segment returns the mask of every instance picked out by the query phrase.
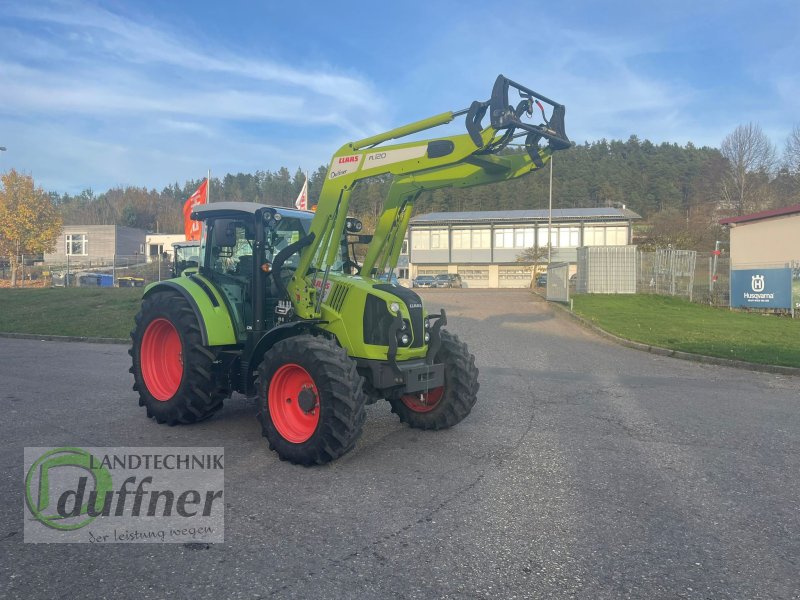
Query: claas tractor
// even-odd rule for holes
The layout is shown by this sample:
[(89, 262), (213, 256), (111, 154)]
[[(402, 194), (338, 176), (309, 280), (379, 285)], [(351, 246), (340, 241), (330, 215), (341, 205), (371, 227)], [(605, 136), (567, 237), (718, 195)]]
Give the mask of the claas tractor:
[[(478, 370), (466, 344), (448, 330), (445, 309), (430, 313), (416, 292), (387, 282), (395, 267), (416, 201), (423, 192), (449, 187), (464, 188), (515, 179), (543, 167), (555, 151), (571, 147), (564, 128), (564, 106), (500, 75), (488, 101), (474, 101), (468, 109), (447, 112), (342, 146), (332, 157), (315, 213), (245, 202), (222, 202), (196, 207), (190, 217), (202, 223), (198, 267), (146, 288), (132, 334), (132, 369), (139, 402), (157, 422), (172, 425), (199, 422), (213, 415), (234, 391), (257, 399), (262, 432), (281, 459), (304, 465), (324, 464), (352, 450), (363, 429), (366, 405), (385, 398), (401, 421), (414, 428), (438, 430), (456, 425), (471, 412), (479, 389)], [(353, 186), (370, 177), (392, 175), (389, 190), (372, 236), (362, 232), (362, 223), (347, 214)], [(463, 115), (467, 133), (392, 144), (386, 143), (444, 125)], [(360, 264), (349, 250), (355, 241), (367, 244)], [(509, 104), (510, 90), (520, 95), (516, 105)]]
[(172, 244), (173, 251), (172, 274), (173, 278), (179, 277), (187, 269), (196, 269), (199, 265), (199, 251), (200, 243), (196, 240), (188, 240), (186, 241), (176, 242)]

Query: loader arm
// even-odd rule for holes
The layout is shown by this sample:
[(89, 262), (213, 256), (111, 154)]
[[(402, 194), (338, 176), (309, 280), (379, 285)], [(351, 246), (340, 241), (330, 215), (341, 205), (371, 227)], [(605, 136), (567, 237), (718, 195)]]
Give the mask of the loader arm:
[[(564, 130), (564, 106), (500, 75), (495, 82), (490, 101), (472, 103), (468, 109), (447, 112), (342, 146), (334, 155), (328, 170), (310, 232), (314, 234), (313, 241), (302, 250), (296, 271), (287, 285), (288, 294), (298, 316), (305, 319), (319, 318), (319, 304), (313, 278), (322, 278), (323, 286), (339, 250), (352, 191), (357, 182), (380, 175), (393, 174), (393, 180), (362, 268), (362, 275), (370, 276), (396, 264), (415, 201), (423, 191), (452, 187), (472, 187), (517, 178), (543, 167), (555, 151), (569, 148), (571, 144)], [(465, 116), (467, 133), (389, 145), (385, 143), (450, 123), (458, 116)], [(525, 153), (499, 154), (512, 141), (523, 136), (525, 140)], [(513, 89), (519, 93), (520, 99), (516, 106), (509, 104), (509, 91)], [(542, 122), (535, 125), (527, 120), (540, 113)], [(550, 118), (546, 116), (544, 104), (552, 108)], [(488, 111), (489, 123), (482, 125)], [(542, 140), (547, 140), (547, 146), (539, 146)]]

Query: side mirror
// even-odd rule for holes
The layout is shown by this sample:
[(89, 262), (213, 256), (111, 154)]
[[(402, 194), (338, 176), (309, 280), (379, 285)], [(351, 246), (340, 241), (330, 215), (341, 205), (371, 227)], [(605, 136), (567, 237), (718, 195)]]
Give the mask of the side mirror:
[(235, 222), (233, 220), (225, 219), (220, 219), (214, 222), (212, 230), (212, 238), (211, 242), (212, 246), (217, 248), (222, 247), (233, 247), (236, 242)]

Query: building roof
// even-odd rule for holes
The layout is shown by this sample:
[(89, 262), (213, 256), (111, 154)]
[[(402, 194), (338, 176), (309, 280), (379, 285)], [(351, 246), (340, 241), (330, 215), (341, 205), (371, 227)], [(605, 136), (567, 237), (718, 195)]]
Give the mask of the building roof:
[(749, 222), (800, 213), (800, 204), (799, 204), (777, 209), (762, 211), (746, 215), (726, 218), (719, 221), (721, 225), (728, 225)]
[[(510, 222), (547, 222), (549, 214), (548, 209), (534, 210), (482, 211), (454, 212), (438, 212), (419, 215), (411, 219), (411, 224), (418, 225), (446, 223)], [(612, 208), (566, 208), (566, 209), (552, 209), (552, 217), (554, 221), (624, 221), (641, 219), (640, 215), (628, 209)]]

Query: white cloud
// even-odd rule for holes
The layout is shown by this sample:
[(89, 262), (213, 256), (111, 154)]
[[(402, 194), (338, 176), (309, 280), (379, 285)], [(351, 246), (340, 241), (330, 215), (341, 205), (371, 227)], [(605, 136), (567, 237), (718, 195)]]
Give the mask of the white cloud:
[[(332, 68), (305, 69), (237, 52), (235, 48), (217, 48), (195, 43), (191, 38), (155, 23), (116, 14), (91, 4), (48, 2), (2, 8), (11, 16), (0, 30), (0, 119), (3, 145), (8, 146), (0, 170), (13, 166), (33, 173), (45, 188), (74, 192), (89, 186), (99, 190), (115, 185), (144, 185), (160, 187), (168, 183), (196, 177), (210, 167), (221, 176), (226, 171), (245, 172), (289, 166), (313, 169), (326, 161), (343, 139), (355, 139), (374, 132), (363, 124), (378, 122), (383, 101), (366, 79)], [(272, 138), (272, 143), (254, 143), (251, 129)]]

